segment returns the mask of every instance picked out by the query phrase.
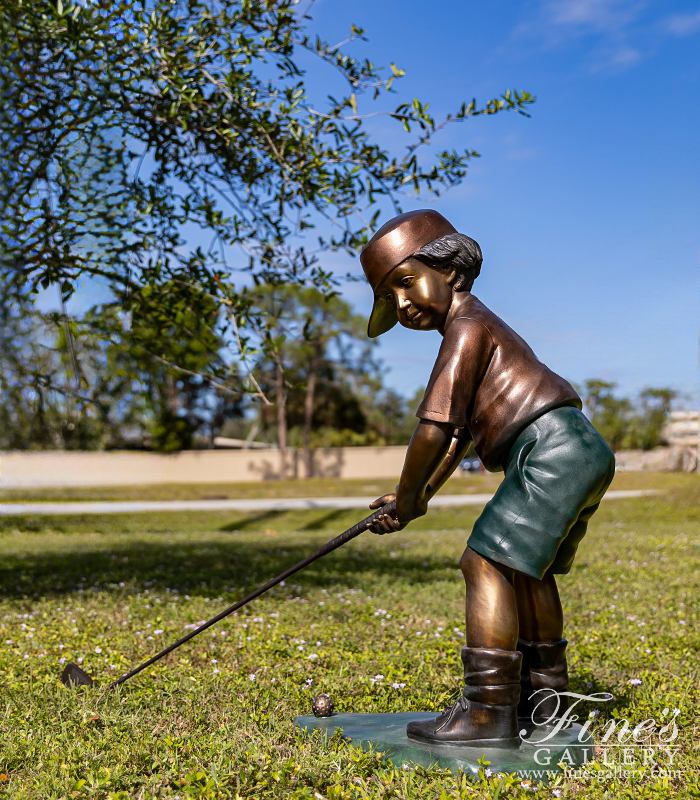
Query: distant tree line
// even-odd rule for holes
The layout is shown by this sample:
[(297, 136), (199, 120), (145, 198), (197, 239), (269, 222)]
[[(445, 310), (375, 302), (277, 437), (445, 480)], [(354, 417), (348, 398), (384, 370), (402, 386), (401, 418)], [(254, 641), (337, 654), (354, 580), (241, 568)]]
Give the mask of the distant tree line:
[[(61, 313), (42, 314), (10, 283), (0, 284), (0, 449), (98, 449), (141, 448), (165, 452), (212, 446), (216, 435), (265, 442), (284, 450), (297, 447), (309, 466), (313, 447), (407, 444), (415, 425), (422, 389), (408, 400), (382, 383), (382, 366), (375, 354), (375, 343), (365, 337), (366, 320), (337, 295), (327, 295), (312, 287), (263, 285), (250, 291), (251, 314), (259, 317), (268, 335), (269, 347), (256, 349), (248, 339), (248, 359), (239, 360), (240, 340), (232, 347), (209, 322), (219, 313), (216, 303), (195, 290), (184, 304), (180, 292), (171, 307), (167, 291), (155, 299), (146, 292), (142, 303), (132, 302), (128, 314), (116, 300), (92, 308), (78, 320)], [(646, 388), (634, 399), (616, 394), (617, 384), (591, 378), (580, 389), (587, 415), (613, 449), (651, 449), (663, 443), (662, 431), (677, 393), (668, 388)], [(235, 391), (217, 375), (235, 370), (255, 375), (256, 393)]]
[(641, 391), (636, 399), (616, 395), (617, 383), (595, 379), (590, 379), (585, 382), (581, 392), (587, 413), (596, 428), (614, 451), (621, 449), (634, 449), (649, 450), (665, 443), (663, 439), (663, 429), (670, 413), (672, 402), (678, 393), (669, 388), (646, 388)]
[[(202, 294), (195, 292), (184, 309), (180, 297), (171, 309), (166, 294), (155, 303), (151, 297), (123, 312), (118, 302), (97, 306), (76, 320), (59, 313), (43, 314), (7, 284), (0, 302), (0, 449), (82, 449), (146, 448), (164, 452), (212, 446), (216, 435), (267, 442), (274, 446), (301, 448), (307, 460), (313, 447), (406, 444), (416, 422), (414, 416), (422, 391), (409, 401), (384, 386), (374, 344), (365, 337), (366, 320), (337, 295), (328, 296), (313, 287), (263, 286), (251, 293), (252, 312), (264, 319), (272, 346), (264, 350), (250, 347), (248, 359), (240, 362), (234, 349), (205, 322), (217, 314), (217, 307), (202, 308)], [(218, 380), (220, 371), (246, 370), (255, 375), (257, 394), (232, 389)]]

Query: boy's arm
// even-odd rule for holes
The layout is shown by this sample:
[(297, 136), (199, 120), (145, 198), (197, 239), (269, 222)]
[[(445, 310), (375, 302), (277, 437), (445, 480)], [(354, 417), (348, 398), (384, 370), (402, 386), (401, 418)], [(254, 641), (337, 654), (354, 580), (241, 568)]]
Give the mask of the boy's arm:
[(466, 455), (472, 442), (468, 429), (462, 428), (455, 428), (453, 432), (453, 436), (444, 459), (431, 478), (426, 493), (429, 500), (438, 492), (451, 476)]
[[(446, 481), (460, 462), (470, 443), (450, 424), (421, 420), (415, 430), (409, 445), (403, 470), (396, 494), (397, 508), (396, 519), (384, 514), (371, 529), (376, 533), (388, 533), (394, 530), (401, 530), (409, 521), (427, 513), (427, 502)], [(370, 505), (370, 508), (378, 508), (394, 498), (390, 495), (386, 495)]]

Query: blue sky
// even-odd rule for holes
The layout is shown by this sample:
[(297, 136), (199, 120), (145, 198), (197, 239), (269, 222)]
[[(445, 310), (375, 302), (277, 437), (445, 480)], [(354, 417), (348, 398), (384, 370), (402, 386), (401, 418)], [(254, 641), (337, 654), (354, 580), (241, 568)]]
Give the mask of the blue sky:
[[(473, 292), (528, 340), (544, 362), (574, 382), (596, 377), (618, 382), (621, 391), (631, 394), (646, 386), (670, 386), (699, 399), (698, 332), (700, 327), (699, 210), (700, 164), (700, 3), (617, 0), (451, 1), (377, 0), (316, 0), (311, 27), (331, 40), (345, 38), (351, 22), (365, 28), (370, 43), (353, 44), (352, 53), (386, 65), (393, 61), (408, 73), (399, 83), (397, 100), (415, 97), (430, 101), (436, 116), (457, 108), (463, 99), (486, 100), (512, 86), (538, 95), (529, 120), (512, 113), (451, 126), (435, 144), (478, 149), (483, 158), (474, 161), (465, 183), (431, 204), (482, 245), (485, 266)], [(380, 353), (389, 371), (387, 382), (406, 395), (426, 383), (441, 339), (437, 333), (411, 332), (398, 327), (381, 338)], [(361, 283), (348, 286), (346, 296), (364, 313), (371, 307), (371, 291)], [(404, 138), (387, 123), (376, 128), (386, 142), (401, 148)], [(360, 266), (340, 255), (331, 262), (340, 271)], [(406, 210), (427, 205), (412, 199), (404, 204)], [(360, 102), (360, 112), (373, 110), (368, 100)]]

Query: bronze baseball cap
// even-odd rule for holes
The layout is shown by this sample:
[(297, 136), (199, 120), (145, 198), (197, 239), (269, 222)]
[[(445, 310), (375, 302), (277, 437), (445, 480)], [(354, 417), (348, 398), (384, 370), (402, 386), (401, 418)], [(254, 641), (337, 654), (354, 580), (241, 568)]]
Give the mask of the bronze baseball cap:
[(420, 248), (434, 240), (457, 231), (440, 213), (431, 209), (423, 209), (399, 215), (386, 223), (378, 230), (360, 254), (360, 261), (367, 279), (375, 292), (374, 303), (368, 325), (368, 337), (374, 338), (391, 329), (398, 321), (394, 305), (376, 294), (376, 289), (383, 280), (393, 269), (416, 253)]

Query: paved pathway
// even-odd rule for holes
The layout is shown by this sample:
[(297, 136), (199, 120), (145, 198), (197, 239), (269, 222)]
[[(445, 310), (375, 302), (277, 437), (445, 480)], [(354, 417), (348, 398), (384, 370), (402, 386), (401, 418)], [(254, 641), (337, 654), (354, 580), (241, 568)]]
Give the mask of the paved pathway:
[[(112, 501), (0, 503), (0, 515), (7, 516), (32, 515), (57, 515), (116, 514), (154, 512), (197, 511), (277, 511), (319, 509), (366, 509), (375, 496), (361, 497), (331, 497), (276, 499), (197, 500), (191, 501)], [(484, 505), (492, 498), (493, 494), (466, 494), (462, 495), (438, 495), (430, 503), (431, 508), (471, 505)], [(620, 490), (607, 492), (604, 499), (614, 499), (637, 498), (661, 493), (655, 490)]]

